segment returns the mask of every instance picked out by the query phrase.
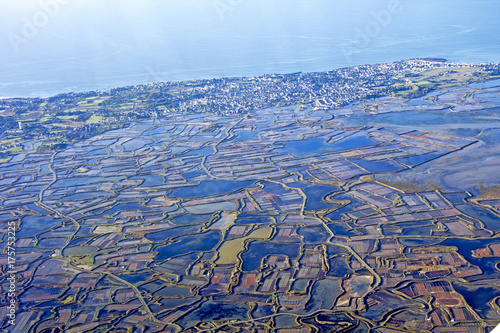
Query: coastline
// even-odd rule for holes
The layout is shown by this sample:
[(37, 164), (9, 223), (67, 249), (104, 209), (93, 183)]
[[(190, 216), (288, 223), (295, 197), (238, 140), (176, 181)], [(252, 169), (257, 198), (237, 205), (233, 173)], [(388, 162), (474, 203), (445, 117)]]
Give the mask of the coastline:
[(258, 75), (231, 75), (207, 77), (201, 75), (197, 78), (182, 80), (162, 80), (162, 73), (150, 73), (149, 76), (151, 79), (144, 82), (137, 81), (128, 83), (121, 80), (114, 83), (112, 82), (89, 84), (85, 84), (79, 85), (87, 88), (77, 89), (68, 89), (69, 86), (77, 87), (78, 85), (67, 83), (68, 85), (56, 91), (36, 95), (32, 92), (27, 92), (18, 94), (12, 93), (2, 96), (2, 91), (0, 88), (0, 100), (9, 99), (24, 99), (47, 98), (65, 94), (75, 94), (95, 92), (99, 94), (105, 93), (113, 89), (145, 86), (156, 83), (169, 84), (180, 84), (192, 82), (196, 82), (210, 80), (225, 80), (244, 79), (257, 78), (269, 76), (286, 76), (298, 74), (311, 75), (321, 73), (327, 73), (335, 71), (348, 69), (367, 66), (376, 66), (400, 63), (411, 61), (420, 61), (438, 64), (458, 66), (461, 67), (469, 67), (493, 65), (500, 65), (500, 60), (497, 62), (456, 62), (441, 58), (427, 57), (425, 58), (413, 58), (388, 62), (381, 62), (361, 64), (345, 67), (338, 67), (320, 71), (292, 71), (284, 73), (266, 73)]
[[(4, 98), (0, 100), (0, 118), (6, 122), (5, 140), (9, 140), (0, 152), (10, 156), (19, 151), (19, 144), (43, 135), (50, 137), (40, 149), (45, 150), (60, 149), (73, 142), (113, 129), (121, 128), (123, 124), (147, 118), (161, 117), (170, 113), (191, 114), (240, 115), (273, 107), (283, 107), (297, 105), (319, 111), (347, 108), (356, 101), (386, 98), (397, 100), (409, 100), (424, 96), (434, 91), (500, 78), (500, 63), (478, 64), (462, 64), (438, 62), (418, 59), (373, 65), (362, 65), (323, 72), (280, 74), (267, 74), (261, 76), (162, 82), (118, 87), (104, 92), (93, 91), (64, 93), (47, 98)], [(19, 121), (23, 130), (19, 131)]]

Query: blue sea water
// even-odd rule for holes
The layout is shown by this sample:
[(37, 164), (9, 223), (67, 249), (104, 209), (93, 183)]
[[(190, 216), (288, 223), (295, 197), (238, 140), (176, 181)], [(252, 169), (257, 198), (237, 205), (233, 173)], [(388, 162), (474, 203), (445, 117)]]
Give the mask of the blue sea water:
[(498, 21), (500, 2), (496, 0), (443, 0), (439, 1), (373, 0), (342, 1), (320, 0), (113, 0), (22, 0), (24, 1), (2, 1), (0, 13), (0, 97), (27, 96), (45, 96), (72, 91), (103, 90), (113, 87), (160, 81), (182, 80), (234, 76), (251, 76), (269, 73), (281, 73), (323, 71), (356, 65), (389, 62), (420, 57), (440, 57), (456, 62), (500, 62), (500, 25)]

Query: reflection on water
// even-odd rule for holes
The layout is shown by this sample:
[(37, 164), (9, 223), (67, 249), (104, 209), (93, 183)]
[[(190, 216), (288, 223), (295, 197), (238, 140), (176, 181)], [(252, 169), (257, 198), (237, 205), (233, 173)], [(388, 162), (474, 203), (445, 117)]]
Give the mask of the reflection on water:
[(378, 142), (369, 138), (367, 134), (363, 133), (364, 134), (358, 134), (330, 143), (326, 142), (331, 138), (327, 136), (310, 138), (305, 140), (292, 141), (285, 143), (284, 147), (276, 150), (282, 154), (290, 154), (296, 157), (300, 157), (313, 155), (322, 153), (339, 151), (369, 146), (378, 144)]
[(201, 182), (197, 185), (193, 186), (182, 187), (173, 189), (171, 194), (169, 195), (170, 197), (185, 198), (190, 198), (201, 197), (231, 192), (238, 190), (245, 187), (249, 187), (253, 185), (253, 181), (229, 181), (220, 180), (216, 181), (205, 181)]
[[(495, 243), (499, 243), (500, 239), (490, 239), (472, 240), (453, 238), (449, 238), (438, 245), (449, 246), (454, 246), (458, 248), (458, 253), (464, 257), (468, 262), (481, 268), (483, 272), (483, 275), (481, 275), (481, 279), (488, 278), (496, 278), (500, 277), (500, 272), (495, 267), (496, 264), (500, 262), (500, 258), (493, 257), (485, 258), (474, 258), (472, 255), (472, 250), (475, 250), (479, 248), (483, 248), (490, 244)], [(471, 277), (475, 280), (480, 279), (477, 277)]]
[(500, 296), (500, 290), (498, 287), (488, 286), (467, 286), (457, 283), (453, 283), (454, 289), (463, 296), (468, 304), (475, 310), (484, 318), (490, 310), (492, 310), (489, 304), (493, 298)]
[(341, 119), (351, 125), (362, 126), (368, 124), (395, 125), (400, 125), (417, 127), (422, 126), (437, 126), (442, 127), (447, 125), (451, 128), (456, 124), (471, 124), (478, 125), (482, 124), (490, 126), (492, 123), (500, 123), (500, 119), (494, 117), (499, 113), (500, 109), (494, 109), (476, 111), (473, 118), (469, 112), (450, 112), (449, 110), (429, 111), (415, 111), (393, 112), (371, 115), (353, 116)]

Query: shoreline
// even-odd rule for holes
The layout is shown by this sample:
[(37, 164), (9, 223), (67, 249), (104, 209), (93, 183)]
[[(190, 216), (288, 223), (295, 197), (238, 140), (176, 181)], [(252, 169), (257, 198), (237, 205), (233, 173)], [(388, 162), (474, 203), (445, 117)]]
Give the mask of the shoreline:
[(15, 96), (0, 96), (0, 100), (19, 99), (35, 99), (40, 98), (44, 99), (60, 95), (69, 94), (78, 94), (95, 92), (99, 94), (105, 93), (111, 90), (119, 88), (129, 88), (133, 87), (146, 86), (157, 83), (166, 84), (176, 84), (214, 80), (225, 79), (223, 80), (246, 79), (279, 76), (288, 76), (300, 74), (305, 75), (311, 75), (321, 73), (327, 73), (335, 71), (348, 69), (367, 66), (377, 66), (415, 61), (420, 61), (430, 63), (462, 67), (473, 67), (489, 65), (500, 65), (500, 61), (496, 62), (471, 63), (467, 62), (453, 62), (443, 58), (435, 58), (430, 57), (426, 58), (414, 58), (389, 62), (368, 64), (363, 64), (346, 67), (342, 67), (321, 71), (301, 72), (275, 73), (267, 73), (258, 75), (238, 76), (216, 76), (208, 78), (203, 78), (183, 80), (163, 80), (149, 81), (145, 83), (141, 83), (127, 84), (122, 82), (114, 84), (112, 83), (107, 83), (103, 88), (89, 89), (78, 89), (69, 91), (66, 89), (57, 92), (41, 95), (33, 96), (23, 95), (23, 94)]

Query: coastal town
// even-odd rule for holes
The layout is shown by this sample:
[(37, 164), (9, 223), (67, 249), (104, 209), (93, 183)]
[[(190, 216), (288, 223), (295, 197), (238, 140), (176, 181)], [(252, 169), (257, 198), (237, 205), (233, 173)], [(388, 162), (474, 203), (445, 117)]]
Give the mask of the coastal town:
[(377, 65), (365, 65), (314, 73), (273, 74), (256, 77), (226, 78), (180, 82), (167, 82), (118, 88), (103, 92), (68, 93), (46, 98), (22, 98), (0, 99), (0, 163), (23, 151), (24, 145), (36, 144), (38, 151), (57, 149), (108, 130), (122, 128), (134, 121), (163, 117), (169, 113), (208, 113), (218, 115), (239, 115), (271, 107), (282, 107), (298, 105), (324, 110), (337, 109), (363, 99), (389, 97), (408, 99), (420, 97), (432, 91), (458, 85), (483, 81), (500, 77), (500, 64), (462, 64), (448, 63), (441, 59), (417, 59)]

